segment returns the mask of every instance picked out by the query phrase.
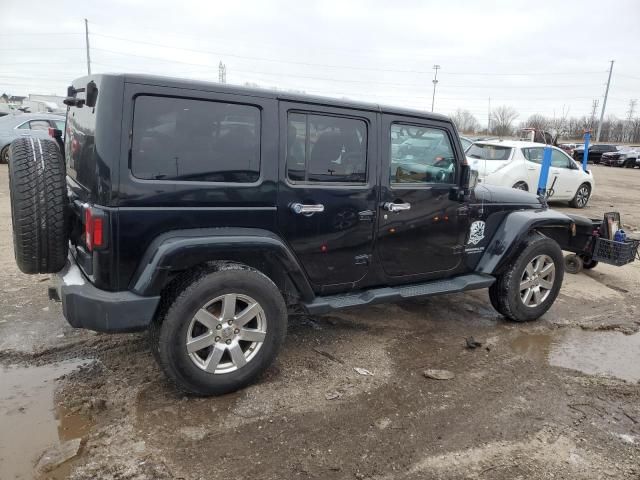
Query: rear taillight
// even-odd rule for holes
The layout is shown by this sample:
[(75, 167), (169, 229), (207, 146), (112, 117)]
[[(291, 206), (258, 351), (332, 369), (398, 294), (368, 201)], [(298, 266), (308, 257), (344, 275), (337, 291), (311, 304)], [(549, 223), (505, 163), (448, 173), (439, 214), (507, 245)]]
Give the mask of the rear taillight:
[(85, 243), (87, 248), (90, 252), (96, 249), (100, 249), (106, 247), (106, 242), (105, 229), (106, 227), (104, 214), (94, 208), (86, 206), (84, 212), (84, 229)]

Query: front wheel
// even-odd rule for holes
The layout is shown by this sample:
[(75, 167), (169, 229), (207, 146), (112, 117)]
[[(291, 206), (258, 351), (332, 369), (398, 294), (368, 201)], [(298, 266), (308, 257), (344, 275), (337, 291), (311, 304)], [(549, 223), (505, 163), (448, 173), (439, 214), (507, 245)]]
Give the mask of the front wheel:
[(586, 207), (590, 198), (591, 192), (591, 188), (589, 184), (585, 183), (580, 185), (574, 197), (570, 202), (570, 205), (575, 208), (581, 209)]
[(168, 378), (180, 389), (188, 393), (199, 395), (220, 395), (240, 389), (254, 382), (258, 377), (274, 360), (285, 337), (287, 324), (287, 310), (282, 295), (274, 283), (260, 272), (244, 265), (230, 263), (217, 266), (214, 271), (202, 270), (176, 284), (167, 294), (168, 298), (152, 326), (151, 337), (154, 354)]
[(536, 320), (548, 310), (556, 299), (563, 281), (564, 267), (562, 251), (556, 242), (541, 235), (537, 234), (530, 237), (526, 246), (521, 253), (507, 270), (497, 277), (496, 281), (489, 289), (490, 298), (493, 305), (499, 313), (511, 320), (519, 322)]

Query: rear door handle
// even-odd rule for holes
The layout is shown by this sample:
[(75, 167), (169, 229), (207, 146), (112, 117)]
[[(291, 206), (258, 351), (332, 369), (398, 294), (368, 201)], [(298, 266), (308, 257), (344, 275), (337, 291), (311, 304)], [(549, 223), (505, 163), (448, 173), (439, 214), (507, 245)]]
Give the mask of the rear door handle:
[(391, 212), (398, 212), (408, 210), (412, 207), (409, 203), (400, 203), (386, 202), (383, 204), (383, 208)]
[(297, 214), (302, 214), (308, 216), (312, 215), (315, 213), (320, 213), (324, 212), (325, 207), (321, 204), (308, 204), (294, 203), (290, 205), (290, 209)]

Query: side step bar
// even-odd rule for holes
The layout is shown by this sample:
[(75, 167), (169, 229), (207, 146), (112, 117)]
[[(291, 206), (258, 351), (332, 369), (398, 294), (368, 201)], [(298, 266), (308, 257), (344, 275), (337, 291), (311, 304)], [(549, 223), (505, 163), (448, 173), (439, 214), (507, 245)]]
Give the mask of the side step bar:
[(496, 280), (492, 275), (474, 273), (443, 280), (438, 280), (421, 283), (371, 289), (354, 293), (317, 297), (311, 302), (303, 304), (310, 314), (323, 314), (331, 311), (350, 307), (392, 302), (410, 298), (424, 297), (442, 294), (459, 292), (489, 287)]

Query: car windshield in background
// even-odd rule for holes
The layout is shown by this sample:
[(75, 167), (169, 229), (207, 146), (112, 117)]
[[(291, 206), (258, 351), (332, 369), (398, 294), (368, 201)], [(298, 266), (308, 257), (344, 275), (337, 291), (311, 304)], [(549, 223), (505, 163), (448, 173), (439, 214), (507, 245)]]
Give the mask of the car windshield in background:
[(490, 145), (486, 144), (473, 144), (466, 153), (470, 158), (473, 158), (487, 160), (507, 160), (511, 157), (512, 147)]

